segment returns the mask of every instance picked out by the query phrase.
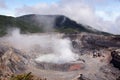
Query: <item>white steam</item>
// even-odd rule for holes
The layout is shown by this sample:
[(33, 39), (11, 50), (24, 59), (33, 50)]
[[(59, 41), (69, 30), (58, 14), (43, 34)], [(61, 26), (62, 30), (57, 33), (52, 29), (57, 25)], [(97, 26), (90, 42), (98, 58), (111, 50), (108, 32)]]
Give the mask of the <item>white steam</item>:
[(64, 63), (74, 61), (77, 59), (77, 55), (74, 53), (72, 51), (71, 43), (69, 39), (65, 38), (63, 39), (62, 37), (63, 35), (55, 33), (47, 34), (49, 33), (37, 34), (20, 34), (19, 29), (14, 29), (11, 34), (11, 35), (6, 36), (0, 39), (2, 42), (7, 43), (13, 47), (23, 51), (26, 51), (28, 56), (29, 54), (35, 61), (40, 62), (45, 62), (60, 63)]
[(70, 40), (66, 39), (54, 38), (52, 43), (53, 45), (54, 53), (46, 54), (48, 55), (39, 56), (36, 60), (36, 61), (45, 62), (53, 62), (58, 63), (59, 62), (60, 63), (74, 61), (77, 59), (77, 56), (71, 51)]
[(55, 21), (55, 17), (44, 15), (40, 16), (34, 15), (36, 16), (32, 19), (36, 20), (34, 21), (37, 22), (39, 27), (42, 27), (44, 32), (53, 32), (54, 30)]

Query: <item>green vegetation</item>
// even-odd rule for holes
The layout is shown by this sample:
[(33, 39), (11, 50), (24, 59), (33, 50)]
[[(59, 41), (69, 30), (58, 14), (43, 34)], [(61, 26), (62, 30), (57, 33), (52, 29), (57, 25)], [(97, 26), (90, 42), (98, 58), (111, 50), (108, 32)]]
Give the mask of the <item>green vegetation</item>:
[(62, 33), (66, 33), (73, 34), (71, 33), (76, 33), (80, 32), (76, 29), (68, 28), (60, 28), (58, 29), (57, 30), (57, 31)]
[(31, 24), (15, 18), (14, 17), (0, 16), (0, 36), (2, 36), (6, 34), (7, 32), (6, 33), (7, 29), (8, 29), (12, 27), (15, 27), (20, 28), (21, 32), (22, 33), (31, 32), (29, 33), (43, 32), (43, 30), (37, 26), (33, 25), (32, 26), (32, 22)]
[[(37, 23), (34, 19), (35, 15), (27, 15), (20, 17), (15, 18), (15, 17), (6, 16), (0, 15), (0, 36), (5, 36), (3, 35), (7, 34), (7, 29), (16, 27), (20, 29), (21, 33), (33, 33), (44, 32), (44, 28), (43, 30), (44, 25), (40, 26), (39, 23)], [(110, 35), (109, 33), (99, 31), (95, 32), (91, 30), (85, 28), (82, 24), (78, 24), (74, 21), (73, 21), (68, 18), (65, 23), (61, 24), (60, 21), (61, 23), (62, 17), (58, 17), (61, 18), (61, 19), (56, 19), (56, 23), (55, 23), (56, 25), (54, 27), (56, 32), (67, 33), (71, 33), (69, 34), (74, 33), (76, 33), (85, 32), (97, 34)], [(40, 16), (39, 14), (38, 17)]]
[(16, 75), (11, 75), (13, 76), (9, 79), (11, 80), (32, 80), (33, 75), (32, 77), (31, 73), (27, 73), (29, 74), (24, 74), (18, 75), (14, 76)]
[(30, 73), (17, 75), (12, 75), (10, 79), (11, 80), (46, 80), (46, 77), (45, 79), (37, 78), (33, 75), (31, 73), (30, 71)]

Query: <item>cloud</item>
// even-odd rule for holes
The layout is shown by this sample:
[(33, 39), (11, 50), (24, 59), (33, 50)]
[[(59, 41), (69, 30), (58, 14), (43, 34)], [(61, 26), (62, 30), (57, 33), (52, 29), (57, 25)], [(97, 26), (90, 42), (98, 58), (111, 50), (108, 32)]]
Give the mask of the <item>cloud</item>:
[(0, 8), (4, 8), (2, 9), (7, 8), (5, 1), (6, 0), (0, 0)]
[(116, 23), (119, 27), (120, 25), (120, 15), (116, 20)]
[[(64, 15), (74, 20), (75, 20), (80, 23), (92, 26), (93, 28), (104, 31), (112, 33), (117, 34), (119, 33), (120, 35), (120, 32), (113, 31), (115, 30), (113, 29), (117, 28), (117, 31), (120, 31), (119, 26), (118, 28), (116, 24), (115, 23), (117, 22), (108, 21), (104, 20), (105, 15), (104, 17), (104, 15), (99, 16), (96, 14), (97, 10), (96, 11), (95, 7), (92, 6), (87, 3), (83, 0), (70, 0), (72, 1), (66, 0), (61, 0), (60, 2), (56, 3), (49, 4), (45, 3), (41, 3), (31, 6), (24, 5), (23, 7), (19, 8), (16, 9), (16, 15), (19, 16), (17, 15), (30, 14), (46, 14), (44, 15), (50, 14), (48, 15), (53, 14), (55, 14)], [(102, 1), (106, 1), (107, 0), (102, 0)], [(99, 1), (101, 0), (97, 0), (98, 1)], [(94, 0), (92, 0), (94, 1), (96, 1)]]

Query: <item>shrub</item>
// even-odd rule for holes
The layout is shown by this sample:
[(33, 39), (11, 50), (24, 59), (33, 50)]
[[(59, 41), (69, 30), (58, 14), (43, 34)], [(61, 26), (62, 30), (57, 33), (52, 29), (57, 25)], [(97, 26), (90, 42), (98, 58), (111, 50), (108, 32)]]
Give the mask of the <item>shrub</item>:
[(32, 75), (31, 72), (29, 73), (22, 74), (16, 75), (12, 75), (10, 79), (11, 80), (46, 80), (46, 78), (44, 79), (38, 78)]

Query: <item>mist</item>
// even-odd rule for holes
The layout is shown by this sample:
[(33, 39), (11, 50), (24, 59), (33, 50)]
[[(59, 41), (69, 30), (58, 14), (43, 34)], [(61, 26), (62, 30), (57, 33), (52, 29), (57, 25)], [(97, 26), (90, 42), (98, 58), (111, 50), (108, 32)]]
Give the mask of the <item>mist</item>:
[(20, 34), (20, 30), (17, 28), (14, 29), (10, 31), (8, 31), (8, 35), (5, 36), (1, 38), (0, 39), (1, 42), (5, 43), (10, 46), (20, 50), (27, 53), (25, 54), (28, 55), (33, 59), (38, 62), (45, 62), (58, 63), (62, 64), (60, 63), (65, 63), (73, 61), (76, 61), (78, 57), (78, 55), (73, 52), (72, 49), (71, 40), (70, 42), (69, 38), (62, 38), (64, 34), (55, 33), (47, 34), (49, 33), (44, 33), (28, 34)]
[(59, 62), (60, 63), (74, 61), (77, 59), (77, 55), (74, 54), (71, 49), (71, 44), (70, 46), (71, 43), (69, 39), (63, 39), (57, 38), (53, 38), (52, 42), (53, 41), (52, 43), (54, 52), (46, 55), (41, 56), (36, 59), (36, 61), (45, 62), (43, 61), (48, 62), (53, 62), (58, 63)]
[[(120, 30), (117, 19), (119, 19), (120, 14), (119, 14), (120, 12), (118, 12), (119, 10), (118, 6), (120, 5), (115, 3), (118, 3), (119, 3), (117, 0), (113, 1), (114, 2), (112, 5), (112, 1), (104, 0), (74, 0), (68, 1), (70, 0), (60, 0), (59, 2), (55, 3), (48, 4), (46, 3), (40, 3), (29, 6), (29, 5), (24, 6), (16, 8), (15, 11), (15, 15), (17, 16), (29, 14), (51, 15), (55, 15), (59, 14), (60, 15), (64, 15), (68, 17), (73, 20), (77, 21), (79, 23), (86, 25), (88, 25), (98, 30), (111, 33), (116, 34), (120, 34)], [(96, 9), (96, 7), (98, 8), (97, 6), (101, 7), (103, 8), (102, 10)], [(108, 7), (109, 3), (111, 3), (111, 6)], [(103, 4), (107, 4), (103, 6), (105, 7), (101, 6), (102, 5), (103, 5)], [(105, 10), (110, 10), (110, 12), (109, 12)], [(112, 10), (113, 6), (115, 7), (114, 10), (113, 8)], [(114, 4), (117, 4), (115, 6)], [(110, 7), (111, 9), (111, 10), (109, 9)], [(100, 5), (98, 4), (102, 4), (101, 5)]]
[(39, 27), (42, 27), (43, 31), (46, 32), (53, 32), (54, 30), (55, 21), (55, 17), (48, 16), (44, 16), (43, 14), (43, 16), (39, 16), (35, 15), (36, 16), (32, 19), (36, 20), (34, 21), (37, 22)]

